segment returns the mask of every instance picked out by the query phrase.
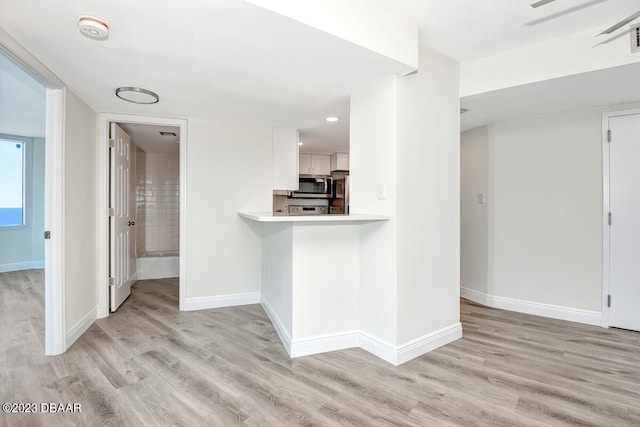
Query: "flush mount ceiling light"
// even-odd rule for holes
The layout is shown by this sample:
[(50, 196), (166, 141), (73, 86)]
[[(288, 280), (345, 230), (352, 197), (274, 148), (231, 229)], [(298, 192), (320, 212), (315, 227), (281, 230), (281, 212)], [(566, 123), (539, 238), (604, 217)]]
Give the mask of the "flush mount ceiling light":
[(80, 31), (83, 35), (89, 38), (102, 41), (107, 39), (109, 34), (109, 27), (107, 23), (100, 18), (88, 15), (82, 15), (78, 17), (77, 25)]
[(325, 121), (330, 122), (336, 122), (340, 120), (340, 118), (339, 117), (329, 116), (331, 117), (327, 117), (326, 116)]
[(159, 96), (155, 93), (151, 91), (144, 89), (136, 87), (118, 87), (115, 92), (116, 96), (126, 101), (139, 104), (156, 104), (159, 100)]

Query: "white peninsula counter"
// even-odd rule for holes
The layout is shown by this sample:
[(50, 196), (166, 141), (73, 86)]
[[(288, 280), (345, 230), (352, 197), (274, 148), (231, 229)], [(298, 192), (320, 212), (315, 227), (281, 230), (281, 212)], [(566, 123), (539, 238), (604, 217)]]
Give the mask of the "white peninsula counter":
[(291, 216), (275, 216), (268, 212), (240, 212), (239, 215), (244, 218), (255, 221), (260, 222), (297, 223), (312, 222), (316, 223), (321, 222), (331, 223), (350, 222), (364, 222), (385, 221), (389, 220), (389, 216), (370, 214), (333, 215), (313, 215)]
[(361, 214), (343, 215), (274, 216), (270, 213), (252, 212), (240, 212), (240, 216), (246, 220), (262, 223), (262, 284), (261, 301), (289, 355), (294, 357), (359, 346), (358, 326), (361, 260), (361, 240), (364, 227), (368, 234), (385, 225), (390, 218), (386, 216)]

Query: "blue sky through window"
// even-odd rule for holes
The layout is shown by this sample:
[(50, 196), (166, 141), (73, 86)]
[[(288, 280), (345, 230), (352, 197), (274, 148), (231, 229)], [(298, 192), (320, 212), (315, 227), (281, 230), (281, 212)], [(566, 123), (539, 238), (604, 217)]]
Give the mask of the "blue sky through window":
[(15, 225), (23, 225), (24, 177), (24, 142), (20, 141), (4, 140), (0, 139), (0, 226)]

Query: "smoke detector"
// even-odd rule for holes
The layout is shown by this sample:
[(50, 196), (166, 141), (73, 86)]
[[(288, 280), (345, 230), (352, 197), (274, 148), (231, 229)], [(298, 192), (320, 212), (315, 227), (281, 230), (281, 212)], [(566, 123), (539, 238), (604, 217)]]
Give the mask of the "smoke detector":
[(79, 30), (83, 35), (89, 38), (102, 41), (107, 39), (109, 34), (109, 27), (107, 23), (100, 18), (88, 15), (80, 15), (77, 22)]
[(640, 52), (640, 24), (636, 24), (632, 25), (630, 30), (631, 44), (631, 52), (633, 53)]

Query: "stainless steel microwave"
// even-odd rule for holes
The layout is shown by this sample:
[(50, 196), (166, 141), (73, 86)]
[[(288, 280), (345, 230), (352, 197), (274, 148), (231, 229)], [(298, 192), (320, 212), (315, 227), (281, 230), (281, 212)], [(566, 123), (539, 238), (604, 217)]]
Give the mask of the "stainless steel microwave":
[(299, 188), (297, 191), (293, 191), (291, 197), (300, 198), (333, 198), (333, 179), (330, 177), (307, 177), (299, 176)]

